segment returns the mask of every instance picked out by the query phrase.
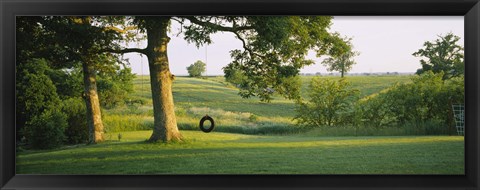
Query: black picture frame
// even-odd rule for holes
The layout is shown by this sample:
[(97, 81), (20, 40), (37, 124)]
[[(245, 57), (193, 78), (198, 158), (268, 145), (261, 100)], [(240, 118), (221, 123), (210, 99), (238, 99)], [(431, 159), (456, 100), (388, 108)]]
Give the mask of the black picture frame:
[[(0, 85), (0, 185), (1, 189), (196, 189), (428, 189), (479, 189), (479, 140), (480, 136), (478, 127), (480, 123), (479, 114), (480, 48), (480, 0), (202, 0), (105, 0), (101, 1), (87, 0), (0, 0), (0, 40), (1, 44)], [(15, 17), (20, 15), (396, 15), (412, 15), (416, 16), (429, 15), (462, 15), (465, 19), (465, 107), (466, 111), (465, 148), (465, 175), (15, 175), (15, 168)]]

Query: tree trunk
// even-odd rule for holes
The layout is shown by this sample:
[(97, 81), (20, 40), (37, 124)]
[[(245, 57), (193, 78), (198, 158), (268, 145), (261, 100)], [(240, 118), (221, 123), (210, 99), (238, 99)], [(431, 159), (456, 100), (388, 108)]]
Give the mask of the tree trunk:
[(85, 62), (83, 62), (82, 65), (83, 69), (84, 83), (84, 96), (86, 104), (87, 116), (87, 123), (89, 130), (89, 144), (93, 144), (104, 141), (104, 129), (101, 117), (101, 113), (99, 100), (97, 92), (96, 78), (96, 74), (93, 65)]
[(170, 39), (167, 35), (167, 31), (169, 24), (170, 17), (146, 17), (147, 25), (147, 32), (148, 44), (146, 51), (149, 63), (150, 77), (153, 103), (154, 119), (154, 126), (153, 133), (148, 141), (152, 142), (161, 141), (165, 142), (174, 141), (181, 141), (182, 137), (178, 129), (174, 109), (174, 104), (172, 90), (173, 75), (169, 72), (169, 66), (167, 54), (167, 45)]
[(346, 67), (342, 66), (341, 71), (341, 78), (345, 77), (344, 76), (345, 68)]

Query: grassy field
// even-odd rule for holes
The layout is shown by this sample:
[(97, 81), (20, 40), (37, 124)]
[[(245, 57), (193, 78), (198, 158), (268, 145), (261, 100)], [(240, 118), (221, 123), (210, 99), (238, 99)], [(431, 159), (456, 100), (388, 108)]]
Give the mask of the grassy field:
[[(173, 87), (173, 90), (177, 120), (180, 129), (190, 130), (194, 130), (198, 129), (198, 121), (206, 114), (213, 117), (217, 125), (222, 127), (215, 130), (226, 132), (232, 132), (246, 134), (277, 134), (297, 132), (299, 130), (294, 128), (292, 119), (295, 115), (295, 103), (291, 100), (287, 100), (279, 96), (275, 96), (273, 101), (269, 103), (260, 102), (258, 98), (243, 99), (238, 94), (238, 89), (226, 82), (223, 77), (209, 77), (205, 79), (185, 77), (176, 77)], [(131, 95), (136, 99), (140, 99), (145, 102), (145, 105), (126, 109), (124, 108), (109, 110), (105, 110), (104, 115), (104, 121), (107, 129), (112, 132), (130, 130), (149, 130), (153, 125), (153, 112), (151, 104), (151, 94), (148, 76), (138, 76), (134, 81), (135, 92)], [(378, 92), (396, 83), (403, 83), (410, 82), (410, 76), (396, 75), (398, 76), (349, 76), (345, 78), (352, 83), (352, 87), (360, 90), (362, 96), (370, 95)], [(312, 76), (302, 76), (302, 91), (304, 94)], [(341, 78), (337, 76), (324, 76), (324, 78), (337, 79)], [(396, 133), (393, 135), (400, 135)]]
[[(243, 99), (238, 94), (238, 89), (226, 82), (222, 76), (216, 77), (209, 77), (205, 79), (185, 77), (176, 77), (173, 88), (174, 98), (176, 106), (208, 106), (213, 109), (223, 109), (227, 111), (248, 112), (252, 110), (255, 114), (269, 116), (290, 116), (292, 111), (279, 109), (287, 106), (293, 106), (293, 101), (287, 100), (279, 96), (274, 96), (274, 100), (270, 104), (260, 102), (258, 98)], [(410, 76), (406, 75), (397, 75), (395, 76), (349, 76), (345, 79), (352, 83), (352, 88), (359, 89), (362, 97), (380, 92), (382, 90), (396, 83), (406, 83), (410, 82)], [(134, 80), (135, 88), (134, 96), (145, 98), (144, 101), (151, 101), (151, 95), (148, 76), (139, 76)], [(302, 76), (302, 94), (305, 94), (309, 83), (313, 76)], [(338, 80), (342, 78), (336, 76), (324, 76), (323, 78)]]
[[(406, 127), (378, 129), (344, 128), (340, 127), (309, 130), (307, 131), (294, 125), (293, 119), (295, 103), (277, 96), (271, 103), (262, 103), (257, 98), (241, 99), (236, 88), (225, 82), (222, 77), (209, 77), (205, 79), (182, 77), (176, 77), (173, 87), (176, 114), (178, 124), (185, 138), (185, 142), (149, 144), (144, 141), (151, 135), (153, 124), (151, 96), (148, 76), (139, 76), (134, 82), (135, 91), (131, 94), (131, 98), (142, 100), (144, 104), (133, 106), (125, 106), (109, 110), (103, 110), (103, 120), (106, 130), (107, 142), (94, 145), (79, 145), (44, 151), (22, 150), (17, 153), (17, 174), (24, 174), (464, 174), (464, 142), (462, 136), (413, 136), (426, 133)], [(397, 82), (401, 83), (410, 82), (409, 76), (348, 76), (347, 80), (351, 81), (354, 88), (358, 88), (363, 96), (379, 92)], [(217, 124), (213, 133), (201, 133), (198, 128), (198, 121), (206, 114), (212, 116)], [(302, 77), (303, 91), (312, 77)]]
[(17, 174), (157, 174), (464, 174), (464, 150), (463, 137), (457, 136), (428, 136), (414, 137), (410, 136), (394, 137), (306, 137), (297, 135), (287, 136), (267, 136), (232, 134), (215, 132), (207, 134), (195, 131), (181, 131), (187, 141), (178, 143), (166, 144), (151, 144), (143, 142), (150, 136), (151, 131), (138, 131), (134, 132), (122, 132), (122, 140), (113, 140), (100, 144), (88, 146), (83, 145), (51, 151), (26, 151), (18, 154), (17, 163)]

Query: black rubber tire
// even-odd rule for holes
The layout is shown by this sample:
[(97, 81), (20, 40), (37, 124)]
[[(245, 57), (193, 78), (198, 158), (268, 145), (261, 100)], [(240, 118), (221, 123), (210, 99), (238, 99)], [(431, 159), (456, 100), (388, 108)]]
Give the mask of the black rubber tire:
[[(211, 117), (207, 115), (205, 116), (201, 119), (199, 124), (200, 126), (200, 128), (203, 132), (208, 133), (212, 131), (214, 129), (215, 125), (213, 118), (211, 118)], [(211, 124), (212, 125), (208, 128), (205, 128), (204, 126), (204, 122), (207, 120), (209, 120)]]

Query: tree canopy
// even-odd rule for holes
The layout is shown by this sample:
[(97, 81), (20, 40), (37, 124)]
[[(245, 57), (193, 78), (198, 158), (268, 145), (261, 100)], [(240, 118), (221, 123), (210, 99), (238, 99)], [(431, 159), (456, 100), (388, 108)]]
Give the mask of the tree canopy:
[[(170, 40), (169, 33), (172, 21), (180, 23), (182, 32), (186, 41), (195, 44), (197, 47), (212, 43), (211, 35), (220, 32), (228, 32), (234, 34), (241, 43), (243, 48), (231, 51), (232, 61), (229, 66), (238, 70), (245, 79), (241, 86), (240, 95), (245, 98), (257, 96), (264, 101), (272, 100), (272, 94), (276, 92), (288, 98), (297, 98), (299, 94), (299, 86), (293, 82), (302, 67), (313, 64), (314, 61), (306, 58), (307, 52), (314, 50), (317, 56), (328, 55), (336, 57), (349, 51), (350, 47), (339, 35), (328, 31), (331, 24), (332, 17), (324, 16), (121, 16), (94, 16), (68, 17), (47, 16), (28, 18), (26, 22), (17, 22), (22, 35), (35, 34), (43, 34), (33, 42), (42, 44), (38, 50), (32, 50), (32, 42), (24, 41), (20, 48), (30, 47), (29, 51), (20, 52), (21, 58), (46, 53), (41, 57), (48, 57), (51, 66), (57, 68), (81, 68), (83, 73), (84, 91), (86, 99), (88, 124), (95, 133), (95, 140), (102, 140), (102, 126), (97, 89), (97, 74), (110, 70), (117, 70), (113, 65), (124, 62), (118, 54), (135, 52), (145, 54), (148, 59), (154, 111), (154, 129), (150, 141), (161, 141), (182, 140), (176, 122), (171, 86), (174, 79), (171, 73), (167, 54), (168, 44)], [(147, 47), (141, 48), (131, 48), (125, 46), (126, 42), (139, 42), (139, 40), (147, 40)], [(28, 19), (35, 20), (30, 23)]]
[[(25, 85), (21, 79), (25, 75), (21, 72), (32, 60), (39, 59), (45, 60), (44, 64), (47, 69), (45, 73), (55, 86), (58, 94), (62, 101), (71, 101), (70, 98), (84, 98), (87, 107), (85, 116), (91, 131), (101, 131), (102, 125), (100, 111), (100, 104), (109, 105), (113, 100), (128, 91), (132, 76), (126, 65), (126, 61), (116, 54), (102, 53), (102, 50), (118, 47), (118, 44), (132, 39), (127, 34), (111, 29), (111, 26), (122, 24), (124, 18), (118, 17), (102, 17), (84, 16), (80, 17), (72, 16), (21, 16), (16, 18), (17, 28), (17, 85)], [(100, 91), (104, 101), (98, 102), (96, 74), (100, 75)], [(73, 117), (77, 118), (80, 114), (71, 112), (67, 119), (73, 121)], [(26, 95), (21, 93), (16, 96), (18, 102)], [(78, 122), (69, 122), (69, 128), (79, 124)], [(102, 137), (94, 139), (90, 137), (91, 142), (95, 143)], [(19, 122), (18, 129), (23, 127), (23, 122)], [(83, 139), (76, 138), (75, 142), (83, 141)], [(20, 120), (24, 120), (23, 116), (19, 116)], [(76, 128), (84, 130), (82, 126)], [(82, 107), (76, 110), (83, 110)]]
[[(353, 57), (360, 55), (360, 53), (352, 50), (351, 50), (344, 53), (339, 56), (335, 57), (332, 56), (323, 60), (322, 63), (323, 65), (327, 66), (327, 70), (330, 71), (338, 71), (341, 73), (341, 77), (343, 78), (345, 73), (352, 69), (352, 65), (356, 64), (355, 60), (353, 60)], [(350, 40), (348, 40), (349, 45), (353, 48), (350, 42)]]
[(288, 98), (295, 98), (299, 96), (298, 86), (291, 83), (289, 79), (298, 75), (299, 69), (307, 65), (314, 64), (314, 61), (306, 58), (307, 53), (312, 49), (319, 56), (325, 55), (338, 56), (350, 50), (349, 45), (342, 39), (338, 33), (332, 33), (328, 31), (332, 17), (324, 16), (183, 16), (135, 16), (126, 18), (127, 23), (146, 35), (147, 48), (114, 48), (107, 52), (122, 53), (136, 52), (146, 54), (149, 60), (150, 76), (154, 106), (154, 131), (149, 141), (168, 141), (181, 139), (176, 122), (171, 87), (173, 76), (170, 72), (167, 51), (170, 38), (168, 34), (172, 21), (180, 23), (182, 32), (186, 41), (194, 44), (198, 47), (212, 43), (211, 35), (218, 32), (228, 32), (234, 34), (242, 43), (243, 49), (231, 50), (232, 62), (229, 64), (247, 78), (241, 86), (240, 95), (245, 98), (257, 96), (264, 101), (270, 101), (273, 93), (277, 92)]
[(443, 78), (444, 80), (452, 77), (459, 76), (464, 74), (464, 56), (463, 52), (464, 48), (456, 43), (461, 39), (452, 33), (449, 33), (444, 36), (439, 36), (439, 38), (434, 41), (427, 41), (423, 44), (423, 48), (412, 54), (413, 56), (425, 58), (420, 60), (422, 68), (418, 69), (416, 73), (421, 74), (427, 71), (431, 71), (434, 73), (438, 73), (443, 72), (444, 74)]
[(199, 60), (196, 61), (196, 62), (187, 67), (187, 71), (188, 71), (190, 77), (198, 77), (202, 76), (202, 74), (206, 72), (206, 64), (203, 62)]
[(290, 85), (285, 83), (285, 79), (298, 75), (300, 69), (305, 66), (314, 64), (314, 61), (306, 58), (307, 53), (311, 50), (315, 51), (317, 56), (330, 55), (336, 57), (350, 50), (349, 45), (342, 39), (338, 33), (332, 33), (327, 30), (330, 26), (332, 17), (322, 16), (243, 16), (239, 17), (235, 16), (206, 16), (202, 17), (185, 17), (179, 18), (179, 23), (186, 24), (183, 26), (186, 41), (194, 43), (198, 46), (211, 43), (210, 34), (217, 32), (232, 32), (242, 43), (243, 49), (239, 49), (231, 51), (232, 61), (227, 67), (239, 71), (246, 79), (241, 86), (240, 95), (245, 98), (257, 96), (264, 101), (271, 101), (271, 95), (275, 92), (279, 92), (287, 98), (297, 97), (296, 90), (281, 90)]

